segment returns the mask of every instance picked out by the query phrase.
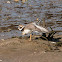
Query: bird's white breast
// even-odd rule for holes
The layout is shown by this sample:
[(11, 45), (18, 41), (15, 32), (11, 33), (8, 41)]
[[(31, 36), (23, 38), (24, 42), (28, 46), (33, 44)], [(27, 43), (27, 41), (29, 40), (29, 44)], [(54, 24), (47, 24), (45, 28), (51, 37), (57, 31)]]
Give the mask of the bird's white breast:
[(30, 30), (29, 29), (25, 29), (22, 33), (24, 35), (30, 33)]

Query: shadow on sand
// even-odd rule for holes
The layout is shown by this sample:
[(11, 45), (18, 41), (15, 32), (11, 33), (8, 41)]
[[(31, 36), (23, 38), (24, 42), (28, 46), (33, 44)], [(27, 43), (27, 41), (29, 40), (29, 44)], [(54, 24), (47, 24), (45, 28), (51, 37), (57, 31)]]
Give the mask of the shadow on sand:
[[(62, 38), (58, 37), (60, 38), (54, 38), (54, 35), (58, 32), (52, 31), (47, 35), (49, 36), (46, 36), (46, 33), (43, 33), (43, 34), (40, 38), (44, 40), (47, 40), (48, 42), (48, 46), (50, 50), (48, 51), (54, 51), (56, 50), (61, 51), (59, 50), (61, 49), (57, 48), (62, 46), (62, 42), (59, 40)], [(55, 47), (54, 45), (55, 49), (52, 48), (53, 44), (52, 46), (51, 43), (55, 43)]]

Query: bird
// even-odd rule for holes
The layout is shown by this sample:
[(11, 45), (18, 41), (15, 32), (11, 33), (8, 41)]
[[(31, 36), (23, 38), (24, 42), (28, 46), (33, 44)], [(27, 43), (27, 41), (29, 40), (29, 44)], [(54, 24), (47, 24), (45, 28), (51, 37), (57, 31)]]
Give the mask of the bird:
[(32, 32), (36, 32), (41, 33), (39, 32), (44, 33), (48, 33), (49, 31), (45, 28), (39, 25), (35, 22), (32, 22), (25, 25), (25, 26), (20, 24), (18, 27), (18, 28), (22, 33), (22, 35), (30, 34), (30, 40), (29, 41), (33, 40), (31, 39), (32, 35)]

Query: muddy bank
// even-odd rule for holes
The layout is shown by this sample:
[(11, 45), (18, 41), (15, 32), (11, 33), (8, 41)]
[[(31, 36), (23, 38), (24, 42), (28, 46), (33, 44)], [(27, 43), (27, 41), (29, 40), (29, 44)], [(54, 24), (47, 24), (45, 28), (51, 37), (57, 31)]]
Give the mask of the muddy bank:
[[(57, 50), (55, 46), (54, 47), (55, 43), (52, 44), (50, 40), (50, 43), (51, 45), (54, 50), (50, 50), (48, 46), (48, 42), (45, 40), (43, 40), (39, 38), (40, 39), (34, 39), (37, 37), (33, 37), (31, 42), (30, 40), (29, 42), (29, 38), (28, 37), (24, 38), (26, 37), (22, 38), (21, 37), (19, 38), (13, 38), (4, 40), (0, 40), (0, 61), (3, 62), (30, 62), (28, 61), (33, 62), (47, 62), (45, 61), (52, 62), (60, 62), (58, 61), (62, 62), (62, 46), (60, 47), (59, 45)], [(62, 41), (62, 37), (62, 36), (57, 36), (56, 34), (55, 38), (59, 38), (60, 37), (61, 38), (60, 41)]]

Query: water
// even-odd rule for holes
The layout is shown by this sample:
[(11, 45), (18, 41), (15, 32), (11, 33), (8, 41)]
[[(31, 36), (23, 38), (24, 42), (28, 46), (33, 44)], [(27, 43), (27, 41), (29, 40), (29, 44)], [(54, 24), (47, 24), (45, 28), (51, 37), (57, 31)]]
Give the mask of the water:
[[(17, 3), (12, 0), (9, 0), (10, 2), (11, 3), (7, 3), (8, 0), (0, 0), (0, 39), (5, 38), (3, 39), (7, 38), (11, 38), (13, 36), (20, 36), (21, 34), (20, 35), (21, 32), (17, 30), (18, 25), (20, 24), (29, 23), (35, 21), (36, 21), (36, 20), (38, 17), (41, 22), (42, 25), (42, 19), (45, 18), (45, 21), (48, 28), (51, 26), (53, 29), (53, 30), (57, 30), (62, 31), (62, 1), (60, 0), (61, 1), (57, 0), (29, 0), (23, 4), (20, 0), (18, 3)], [(62, 32), (60, 32), (61, 33), (62, 35)], [(12, 30), (9, 30), (10, 29)], [(3, 35), (5, 36), (2, 36)]]

